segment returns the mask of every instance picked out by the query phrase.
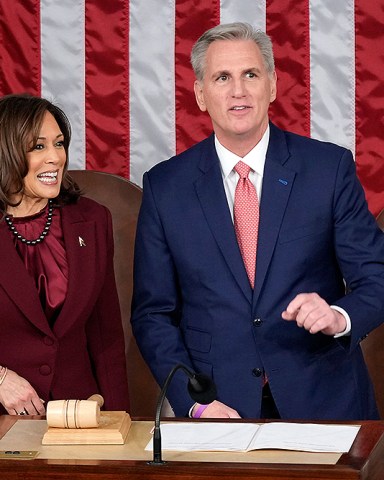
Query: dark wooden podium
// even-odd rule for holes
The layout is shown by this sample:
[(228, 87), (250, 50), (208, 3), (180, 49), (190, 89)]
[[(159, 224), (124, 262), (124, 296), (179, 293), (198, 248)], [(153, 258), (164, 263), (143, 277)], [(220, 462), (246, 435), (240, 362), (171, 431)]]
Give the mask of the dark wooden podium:
[[(199, 480), (215, 479), (228, 480), (238, 479), (247, 480), (255, 479), (270, 480), (286, 480), (303, 479), (308, 480), (331, 479), (347, 479), (384, 480), (384, 421), (367, 421), (363, 422), (354, 422), (362, 425), (350, 451), (342, 455), (335, 465), (266, 463), (216, 462), (196, 462), (172, 461), (163, 466), (149, 466), (146, 461), (138, 460), (67, 460), (54, 459), (14, 460), (0, 459), (0, 480), (19, 480), (23, 479), (44, 480), (62, 479), (81, 480), (156, 480), (190, 480), (194, 479)], [(0, 437), (1, 439), (17, 420), (24, 420), (19, 417), (4, 416), (0, 418)]]

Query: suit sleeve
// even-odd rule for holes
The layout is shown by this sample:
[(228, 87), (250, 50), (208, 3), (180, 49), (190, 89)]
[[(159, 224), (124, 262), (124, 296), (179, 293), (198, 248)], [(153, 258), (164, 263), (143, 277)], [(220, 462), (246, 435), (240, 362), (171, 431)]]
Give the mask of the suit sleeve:
[(120, 410), (129, 411), (129, 401), (125, 351), (124, 334), (114, 272), (113, 259), (114, 249), (112, 223), (110, 211), (103, 207), (104, 219), (99, 218), (100, 224), (104, 225), (105, 239), (102, 243), (106, 251), (106, 268), (99, 295), (87, 326), (88, 342), (91, 356), (100, 390), (105, 402), (104, 406), (105, 410)]
[[(143, 199), (138, 222), (135, 246), (134, 271), (134, 288), (132, 306), (132, 328), (143, 357), (148, 364), (160, 386), (164, 384), (166, 377), (175, 365), (182, 364), (192, 368), (191, 362), (183, 341), (179, 325), (181, 319), (182, 299), (176, 271), (170, 250), (163, 231), (161, 218), (157, 210), (148, 174), (144, 174), (143, 183)], [(187, 378), (180, 372), (175, 374), (168, 390), (167, 396), (176, 416), (185, 416), (193, 403), (187, 392)]]
[(345, 279), (347, 294), (334, 304), (347, 311), (351, 319), (351, 338), (350, 347), (354, 348), (370, 331), (380, 325), (384, 319), (384, 236), (377, 226), (374, 218), (368, 210), (363, 190), (356, 176), (355, 167), (352, 156), (348, 150), (343, 156), (340, 162), (339, 170), (336, 180), (334, 202), (334, 226), (336, 255)]

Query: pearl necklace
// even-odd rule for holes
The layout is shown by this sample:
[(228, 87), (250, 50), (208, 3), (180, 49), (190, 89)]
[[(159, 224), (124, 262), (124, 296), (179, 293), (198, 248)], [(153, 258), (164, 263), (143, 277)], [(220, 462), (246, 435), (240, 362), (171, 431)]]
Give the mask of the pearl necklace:
[(42, 242), (48, 233), (50, 229), (52, 223), (53, 211), (54, 207), (53, 206), (53, 202), (50, 198), (48, 201), (48, 210), (46, 223), (42, 233), (37, 239), (33, 240), (28, 240), (19, 233), (14, 225), (12, 219), (7, 215), (5, 216), (5, 220), (8, 226), (12, 233), (16, 236), (18, 240), (27, 245), (34, 246)]

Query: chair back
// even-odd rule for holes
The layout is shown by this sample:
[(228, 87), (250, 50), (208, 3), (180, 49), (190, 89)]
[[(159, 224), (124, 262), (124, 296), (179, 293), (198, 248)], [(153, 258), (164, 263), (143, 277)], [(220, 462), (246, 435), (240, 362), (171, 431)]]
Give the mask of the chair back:
[(142, 193), (141, 189), (131, 182), (117, 175), (88, 170), (72, 170), (68, 172), (79, 186), (85, 196), (93, 199), (109, 208), (112, 215), (115, 247), (114, 262), (115, 274), (122, 315), (126, 347), (127, 368), (130, 393), (131, 416), (154, 417), (158, 394), (160, 390), (149, 369), (142, 357), (132, 334), (130, 320), (131, 302), (133, 283), (133, 261), (135, 234), (138, 214), (141, 203)]
[(376, 219), (377, 222), (379, 227), (380, 227), (383, 232), (384, 230), (384, 208), (379, 214)]
[[(366, 363), (374, 386), (376, 399), (380, 414), (381, 419), (384, 419), (384, 324), (382, 324), (369, 334), (361, 343), (361, 345)], [(384, 211), (383, 209), (376, 219), (379, 226), (384, 233)]]

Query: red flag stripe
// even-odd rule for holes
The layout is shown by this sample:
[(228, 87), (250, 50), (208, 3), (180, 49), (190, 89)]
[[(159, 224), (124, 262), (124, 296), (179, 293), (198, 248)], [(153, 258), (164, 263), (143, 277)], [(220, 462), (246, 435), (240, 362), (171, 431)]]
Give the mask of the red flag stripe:
[(192, 2), (188, 0), (176, 1), (175, 22), (175, 79), (176, 123), (176, 152), (182, 151), (211, 133), (212, 127), (207, 114), (202, 114), (198, 108), (194, 97), (193, 86), (195, 78), (190, 65), (190, 54), (192, 46), (204, 31), (220, 23), (220, 0), (214, 0), (208, 2), (204, 0), (196, 0)]
[(355, 0), (356, 64), (356, 157), (357, 171), (361, 181), (365, 188), (366, 196), (372, 212), (376, 215), (384, 208), (384, 173), (383, 169), (384, 163), (383, 159), (384, 145), (384, 119), (383, 115), (384, 109), (384, 90), (383, 73), (384, 55), (382, 50), (384, 17), (383, 3), (363, 0)]
[(15, 1), (0, 1), (0, 60), (1, 64), (0, 73), (0, 86), (1, 94), (19, 93), (26, 92), (40, 96), (41, 88), (41, 67), (40, 44), (40, 4), (39, 0), (24, 0), (23, 2)]
[(97, 0), (88, 0), (85, 5), (86, 70), (85, 87), (86, 130), (87, 169), (113, 172), (122, 176), (129, 178), (129, 84), (128, 59), (129, 19), (129, 4), (124, 0), (109, 2), (101, 2)]
[(270, 116), (280, 127), (305, 135), (310, 136), (310, 54), (309, 31), (309, 7), (308, 0), (280, 0), (267, 2), (266, 21), (266, 31), (272, 37), (278, 79), (277, 88), (277, 99), (270, 107)]

